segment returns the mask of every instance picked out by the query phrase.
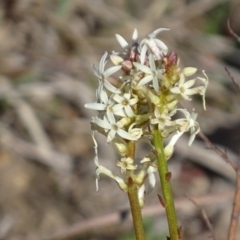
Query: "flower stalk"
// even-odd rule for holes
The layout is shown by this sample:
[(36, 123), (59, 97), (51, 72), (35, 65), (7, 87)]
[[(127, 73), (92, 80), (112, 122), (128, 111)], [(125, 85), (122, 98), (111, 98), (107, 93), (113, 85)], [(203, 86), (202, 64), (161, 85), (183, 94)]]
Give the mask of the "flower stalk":
[[(137, 240), (145, 240), (145, 236), (143, 222), (140, 204), (139, 205), (138, 192), (138, 187), (134, 182), (131, 176), (129, 176), (127, 181), (128, 185), (128, 190), (127, 190), (131, 211), (133, 222), (136, 239)], [(127, 156), (132, 159), (134, 159), (135, 155), (135, 149), (136, 145), (134, 141), (129, 141), (128, 144), (128, 151)], [(131, 173), (128, 175), (132, 175)]]
[(164, 151), (163, 140), (156, 126), (153, 132), (153, 140), (156, 152), (157, 152), (157, 166), (160, 179), (161, 183), (162, 190), (164, 203), (163, 203), (166, 210), (166, 212), (168, 223), (170, 238), (172, 240), (177, 240), (179, 239), (178, 232), (178, 228), (176, 212), (173, 197), (171, 185), (170, 180), (167, 176), (169, 174), (167, 162)]
[[(193, 75), (197, 72), (197, 68), (189, 67), (182, 69), (178, 66), (180, 61), (175, 52), (168, 52), (168, 48), (161, 40), (157, 39), (157, 34), (169, 30), (165, 28), (159, 28), (146, 36), (142, 41), (138, 42), (138, 33), (135, 28), (132, 37), (132, 44), (128, 43), (122, 36), (116, 34), (116, 38), (123, 50), (119, 52), (112, 52), (110, 57), (106, 51), (97, 67), (93, 65), (93, 70), (99, 84), (96, 90), (96, 102), (88, 103), (84, 107), (98, 111), (98, 115), (92, 118), (91, 124), (95, 153), (94, 161), (96, 166), (96, 188), (101, 174), (105, 175), (114, 180), (118, 185), (128, 196), (137, 240), (145, 239), (141, 209), (144, 205), (144, 195), (154, 188), (156, 181), (154, 172), (158, 171), (162, 187), (163, 197), (161, 204), (166, 207), (170, 236), (170, 240), (178, 240), (178, 228), (170, 181), (171, 175), (168, 171), (167, 161), (171, 158), (174, 151), (174, 147), (180, 137), (186, 132), (190, 132), (189, 146), (191, 145), (196, 135), (201, 129), (196, 119), (198, 114), (193, 110), (191, 114), (187, 109), (177, 107), (182, 100), (191, 101), (193, 95), (201, 95), (203, 99), (203, 108), (206, 109), (205, 96), (208, 80), (207, 76), (203, 70), (204, 77), (195, 77), (189, 80), (188, 77)], [(107, 144), (112, 144), (120, 156), (116, 164), (122, 175), (102, 166), (98, 157), (98, 146), (95, 136), (95, 132), (105, 135)], [(152, 150), (139, 160), (135, 158), (136, 145), (143, 138), (147, 139)], [(166, 138), (171, 139), (165, 144)]]
[(138, 198), (138, 192), (137, 187), (131, 177), (129, 177), (128, 182), (128, 197), (130, 205), (131, 211), (134, 227), (136, 240), (145, 240), (145, 235), (144, 231), (143, 222), (142, 218), (141, 209)]

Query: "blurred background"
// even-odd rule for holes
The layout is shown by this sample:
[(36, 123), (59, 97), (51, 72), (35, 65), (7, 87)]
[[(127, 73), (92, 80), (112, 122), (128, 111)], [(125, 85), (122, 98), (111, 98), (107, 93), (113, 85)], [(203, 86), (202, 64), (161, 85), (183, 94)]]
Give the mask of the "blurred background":
[[(107, 0), (0, 0), (0, 239), (17, 240), (71, 239), (82, 240), (129, 240), (134, 239), (132, 232), (132, 225), (127, 216), (128, 203), (126, 194), (120, 191), (114, 182), (103, 176), (100, 181), (100, 190), (95, 192), (95, 168), (93, 160), (94, 154), (89, 121), (95, 113), (84, 108), (84, 104), (95, 100), (96, 79), (91, 69), (93, 63), (98, 64), (104, 52), (121, 49), (115, 38), (116, 32), (129, 41), (135, 27), (139, 32), (140, 38), (160, 27), (170, 28), (170, 31), (159, 34), (159, 38), (166, 43), (170, 50), (176, 51), (181, 60), (181, 67), (193, 66), (198, 68), (201, 76), (201, 70), (205, 70), (211, 81), (206, 95), (207, 111), (203, 110), (200, 97), (185, 103), (185, 107), (190, 109), (194, 107), (199, 114), (198, 119), (202, 130), (214, 143), (224, 147), (232, 159), (238, 161), (240, 136), (240, 98), (239, 93), (226, 72), (225, 66), (240, 85), (240, 56), (239, 43), (230, 34), (227, 27), (228, 17), (234, 31), (240, 35), (240, 1), (222, 0), (117, 0), (113, 1)], [(231, 212), (233, 192), (235, 187), (235, 174), (231, 167), (212, 151), (198, 138), (189, 149), (186, 136), (178, 142), (175, 154), (169, 164), (173, 177), (172, 182), (177, 207), (179, 222), (184, 231), (184, 239), (208, 239), (210, 233), (197, 207), (187, 199), (186, 195), (194, 198), (207, 213), (219, 240), (226, 239)], [(144, 209), (144, 220), (148, 240), (166, 239), (167, 225), (163, 209), (156, 196), (161, 191), (158, 185), (147, 197)], [(114, 170), (117, 156), (103, 138), (99, 138), (100, 162)], [(146, 143), (142, 142), (138, 150), (139, 158), (147, 151)]]

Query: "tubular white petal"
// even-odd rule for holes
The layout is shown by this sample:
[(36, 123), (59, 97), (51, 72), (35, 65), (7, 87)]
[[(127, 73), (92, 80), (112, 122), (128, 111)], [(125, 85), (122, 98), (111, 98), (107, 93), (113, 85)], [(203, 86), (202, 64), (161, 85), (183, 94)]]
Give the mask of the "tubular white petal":
[(131, 95), (128, 91), (127, 93), (124, 93), (124, 98), (128, 100), (130, 99)]
[(127, 116), (131, 118), (132, 117), (134, 116), (134, 113), (131, 107), (129, 106), (127, 106), (123, 109), (125, 109), (126, 113)]
[[(92, 131), (91, 133), (94, 144), (94, 149), (95, 153), (94, 162), (97, 167), (99, 167), (98, 154), (98, 145), (94, 135), (95, 131)], [(99, 177), (97, 174), (96, 179), (96, 191), (98, 191), (98, 181)]]
[(196, 80), (197, 79), (191, 79), (193, 80), (190, 80), (186, 82), (185, 81), (184, 88), (189, 88), (193, 86), (195, 84)]
[(105, 78), (107, 78), (108, 77), (122, 68), (121, 64), (120, 66), (114, 66), (107, 69), (104, 73)]
[(150, 82), (153, 78), (153, 76), (151, 75), (149, 75), (141, 79), (137, 85), (140, 86), (142, 86)]
[(99, 87), (98, 91), (97, 89), (98, 93), (98, 97), (102, 104), (103, 103), (106, 105), (108, 102), (108, 96), (106, 92), (103, 88), (103, 87), (102, 83)]
[(148, 175), (149, 183), (151, 190), (155, 187), (156, 183), (156, 179), (154, 173), (156, 170), (156, 169), (151, 166), (149, 166), (148, 171), (147, 169)]
[(129, 105), (133, 105), (137, 103), (138, 102), (138, 98), (133, 98), (129, 100)]
[(181, 132), (177, 131), (175, 135), (173, 136), (168, 145), (174, 146), (179, 138), (182, 136), (183, 132)]
[(107, 89), (111, 92), (114, 93), (121, 93), (120, 89), (117, 88), (113, 86), (110, 82), (106, 81), (104, 81), (104, 85), (106, 88)]
[(133, 140), (134, 141), (138, 140), (138, 137), (133, 136), (127, 132), (121, 129), (118, 129), (117, 132), (118, 135), (123, 138), (129, 140)]
[(108, 77), (122, 68), (122, 66), (115, 66), (108, 68), (104, 73), (104, 77), (107, 78)]
[(116, 176), (114, 180), (117, 182), (121, 190), (126, 191), (127, 191), (128, 188), (126, 182), (125, 184), (124, 180)]
[(91, 133), (94, 144), (95, 156), (94, 161), (97, 167), (98, 165), (98, 145), (94, 135), (95, 131), (92, 131)]
[(117, 94), (116, 93), (113, 97), (113, 98), (117, 103), (121, 103), (124, 99), (121, 95)]
[(101, 75), (100, 75), (99, 71), (93, 63), (92, 68), (94, 73), (96, 77), (101, 78)]
[(123, 48), (127, 48), (129, 44), (127, 42), (121, 35), (117, 34), (115, 34), (117, 40), (121, 46)]
[(200, 79), (204, 82), (205, 92), (204, 90), (202, 96), (203, 100), (203, 106), (205, 111), (206, 109), (206, 105), (205, 96), (207, 87), (209, 83), (209, 81), (208, 77), (205, 72), (205, 70), (202, 71), (202, 72), (205, 77), (205, 79), (203, 78), (202, 80), (202, 78)]
[(111, 129), (111, 124), (106, 121), (102, 120), (97, 117), (94, 117), (93, 120), (94, 124), (95, 122), (96, 124), (104, 129)]
[(112, 108), (114, 113), (115, 112), (116, 112), (122, 109), (123, 107), (123, 105), (121, 104), (115, 104), (115, 106), (114, 104)]
[(166, 44), (160, 40), (158, 39), (154, 39), (154, 40), (156, 44), (160, 49), (160, 51), (161, 49), (164, 53), (168, 51), (168, 48)]
[(159, 90), (159, 85), (157, 77), (154, 77), (153, 80), (153, 87), (154, 89), (158, 94)]
[(116, 124), (116, 121), (113, 115), (111, 116), (109, 116), (108, 120), (110, 124)]
[(147, 46), (145, 43), (144, 45), (141, 49), (140, 56), (140, 63), (143, 64), (144, 64), (146, 56), (147, 50)]
[(116, 131), (111, 129), (108, 134), (107, 137), (107, 141), (108, 143), (112, 141), (115, 137), (116, 133)]
[(190, 136), (189, 140), (188, 145), (191, 146), (193, 141), (194, 141), (195, 138), (197, 133), (201, 130), (199, 129), (201, 128), (197, 129), (197, 132), (194, 128), (190, 128)]
[(157, 34), (161, 33), (160, 32), (169, 30), (171, 29), (165, 28), (159, 28), (155, 30), (149, 34), (147, 35), (151, 38), (155, 38)]
[(148, 67), (142, 64), (134, 62), (133, 65), (140, 70), (146, 73), (151, 74), (152, 72), (152, 70)]
[(154, 60), (153, 54), (150, 54), (149, 57), (150, 68), (152, 71), (150, 72), (156, 71), (156, 66)]
[(179, 87), (174, 87), (170, 89), (171, 92), (175, 94), (180, 94), (180, 90)]
[(160, 50), (156, 43), (154, 39), (150, 38), (152, 39), (147, 40), (146, 42), (148, 46), (151, 50), (151, 51), (153, 54), (155, 58), (155, 59), (159, 60), (161, 59), (163, 54), (162, 55), (162, 50)]
[(190, 89), (186, 89), (185, 91), (185, 95), (193, 95), (198, 94), (201, 88), (202, 87), (197, 87)]
[(180, 74), (180, 79), (178, 83), (179, 86), (182, 86), (184, 84), (185, 80), (185, 76), (182, 74)]
[(105, 104), (97, 103), (88, 103), (84, 105), (86, 109), (87, 108), (95, 110), (100, 110), (98, 111), (102, 110), (105, 110), (106, 109), (106, 105)]
[(145, 188), (144, 183), (138, 190), (138, 196), (139, 204), (141, 208), (144, 206), (144, 200)]
[(117, 116), (126, 117), (126, 114), (124, 110), (123, 109), (122, 107), (121, 109), (117, 110), (114, 109), (114, 114)]
[(110, 170), (106, 168), (101, 165), (98, 164), (98, 168), (96, 170), (96, 174), (97, 176), (96, 181), (97, 191), (98, 189), (98, 181), (100, 178), (100, 174), (103, 174), (111, 178), (117, 182), (120, 188), (124, 191), (128, 190), (127, 189), (127, 186), (123, 179), (122, 179), (119, 177), (114, 175), (111, 170)]
[(174, 149), (174, 147), (178, 139), (182, 136), (184, 132), (181, 132), (177, 131), (173, 136), (168, 144), (164, 149), (165, 157), (166, 155), (167, 160), (172, 156)]
[(133, 43), (137, 42), (138, 38), (138, 32), (136, 28), (135, 28), (133, 32), (132, 39)]
[(108, 55), (108, 54), (109, 53), (105, 52), (100, 61), (99, 66), (99, 72), (103, 72), (104, 70), (105, 65), (106, 63), (106, 59)]

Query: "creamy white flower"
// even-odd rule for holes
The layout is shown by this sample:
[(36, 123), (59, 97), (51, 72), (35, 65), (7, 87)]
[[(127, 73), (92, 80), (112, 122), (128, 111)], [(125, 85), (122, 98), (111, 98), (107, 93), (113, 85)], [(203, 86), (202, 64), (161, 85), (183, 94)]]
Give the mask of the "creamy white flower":
[(142, 128), (135, 128), (133, 127), (137, 124), (134, 123), (132, 124), (131, 124), (128, 130), (128, 131), (132, 137), (133, 135), (137, 140), (140, 139), (141, 135), (142, 137), (143, 132)]
[(205, 111), (206, 109), (205, 95), (206, 93), (207, 87), (209, 83), (209, 81), (208, 77), (205, 72), (204, 69), (202, 72), (205, 77), (205, 78), (198, 77), (197, 79), (201, 80), (204, 84), (204, 86), (205, 87), (201, 88), (200, 93), (201, 96), (202, 94), (203, 102), (203, 107)]
[[(135, 105), (138, 101), (138, 99), (136, 95), (132, 95), (129, 91), (129, 93), (119, 94), (115, 94), (113, 97), (113, 99), (118, 103), (113, 105), (115, 106), (112, 107), (115, 114), (116, 115), (122, 116), (133, 117), (134, 115), (134, 113), (131, 107), (131, 106)], [(123, 110), (124, 111), (119, 111), (119, 110)]]
[[(156, 168), (152, 166), (152, 160), (151, 162), (150, 158), (145, 158), (139, 162), (143, 164), (142, 166), (141, 164), (141, 169), (138, 173), (135, 179), (135, 182), (140, 185), (143, 184), (145, 185), (144, 189), (145, 189), (147, 193), (151, 192), (153, 188), (154, 188), (156, 183), (156, 179), (154, 173), (155, 171), (156, 173)], [(154, 155), (154, 159), (156, 158)]]
[(127, 157), (123, 157), (119, 162), (118, 160), (117, 166), (121, 168), (121, 173), (125, 173), (128, 171), (126, 170), (130, 170), (133, 171), (137, 169), (137, 165), (134, 165), (134, 160), (131, 158), (129, 157), (125, 158)]
[(124, 180), (117, 176), (112, 173), (112, 171), (101, 165), (100, 165), (98, 161), (96, 162), (95, 160), (95, 163), (97, 167), (96, 172), (97, 178), (96, 182), (97, 188), (98, 191), (98, 181), (100, 178), (100, 174), (103, 174), (115, 180), (118, 184), (121, 190), (122, 189), (123, 191), (127, 191), (127, 185), (124, 181)]
[(164, 149), (164, 153), (167, 161), (172, 155), (174, 150), (174, 147), (179, 138), (183, 135), (184, 132), (176, 131), (167, 145)]
[(125, 49), (126, 52), (128, 52), (132, 46), (133, 45), (136, 43), (137, 43), (138, 39), (138, 33), (137, 29), (134, 29), (134, 31), (132, 37), (132, 45), (130, 46), (126, 40), (120, 35), (119, 34), (115, 34), (117, 40), (121, 46), (121, 47)]
[[(138, 32), (135, 28), (132, 37), (132, 42), (130, 45), (121, 35), (117, 34), (115, 35), (117, 40), (121, 46), (121, 47), (125, 49), (121, 52), (112, 51), (112, 54), (116, 56), (121, 56), (128, 61), (123, 61), (122, 65), (123, 69), (131, 69), (131, 61), (135, 60), (137, 58), (138, 54), (137, 50), (138, 44)], [(114, 62), (116, 62), (116, 59), (114, 59)]]
[(117, 66), (111, 67), (106, 70), (104, 70), (107, 62), (107, 58), (108, 54), (106, 51), (105, 53), (102, 57), (99, 64), (99, 68), (97, 69), (94, 64), (93, 67), (93, 69), (94, 73), (97, 77), (99, 81), (99, 86), (97, 90), (97, 99), (100, 99), (102, 102), (103, 86), (108, 90), (113, 93), (120, 93), (120, 90), (111, 84), (107, 79), (109, 76), (121, 69), (121, 66)]
[(137, 85), (140, 86), (142, 86), (152, 81), (153, 83), (153, 87), (154, 89), (158, 94), (159, 90), (159, 84), (158, 79), (162, 74), (165, 71), (162, 69), (157, 69), (155, 63), (152, 53), (151, 55), (150, 53), (149, 60), (150, 67), (148, 67), (145, 65), (138, 63), (134, 62), (133, 65), (138, 69), (147, 74), (147, 75), (140, 80)]
[(156, 60), (158, 60), (162, 59), (163, 55), (167, 54), (168, 50), (168, 47), (160, 40), (156, 38), (157, 34), (163, 31), (170, 30), (166, 28), (160, 28), (147, 35), (147, 37), (143, 39), (140, 43), (139, 47), (140, 57), (140, 63), (143, 64), (145, 62), (148, 50), (150, 50), (154, 55)]
[(183, 99), (187, 100), (191, 100), (191, 98), (189, 96), (196, 94), (198, 94), (202, 91), (203, 91), (204, 86), (200, 86), (192, 88), (191, 87), (195, 84), (196, 80), (196, 79), (189, 80), (185, 82), (185, 78), (184, 74), (180, 74), (180, 79), (178, 83), (177, 83), (175, 87), (171, 88), (170, 90), (172, 93), (180, 95)]
[(92, 137), (94, 144), (95, 153), (94, 162), (97, 168), (96, 171), (96, 190), (97, 192), (99, 188), (98, 183), (98, 182), (100, 178), (100, 174), (103, 174), (115, 180), (118, 184), (121, 190), (125, 191), (127, 190), (127, 186), (123, 179), (122, 179), (119, 177), (114, 175), (111, 170), (108, 169), (99, 164), (98, 155), (98, 146), (97, 142), (95, 138), (94, 131), (92, 131)]
[[(117, 40), (123, 49), (120, 53), (115, 52), (110, 56), (112, 67), (106, 68), (109, 53), (105, 52), (101, 59), (98, 67), (93, 66), (94, 73), (97, 77), (99, 85), (96, 91), (96, 103), (87, 103), (84, 107), (98, 111), (98, 116), (93, 118), (91, 124), (92, 134), (94, 143), (95, 155), (94, 161), (97, 167), (96, 172), (97, 177), (96, 182), (96, 186), (98, 190), (98, 180), (101, 173), (115, 180), (123, 191), (128, 191), (129, 184), (131, 184), (130, 178), (137, 187), (140, 205), (143, 206), (144, 202), (144, 195), (155, 186), (156, 180), (154, 174), (157, 168), (156, 156), (154, 151), (148, 154), (145, 158), (140, 161), (133, 159), (129, 157), (129, 141), (138, 141), (142, 136), (152, 138), (152, 130), (154, 124), (160, 132), (163, 139), (169, 137), (170, 140), (166, 146), (164, 140), (164, 152), (167, 160), (173, 155), (175, 145), (180, 137), (186, 132), (190, 131), (189, 145), (191, 145), (196, 135), (200, 130), (199, 124), (196, 120), (197, 115), (194, 111), (191, 115), (186, 109), (177, 109), (177, 105), (182, 99), (191, 100), (191, 95), (200, 94), (203, 98), (203, 105), (205, 110), (205, 95), (209, 79), (203, 70), (204, 77), (197, 77), (188, 81), (186, 78), (196, 73), (197, 69), (192, 67), (182, 69), (178, 66), (179, 60), (176, 53), (168, 54), (168, 47), (160, 40), (156, 38), (157, 34), (168, 29), (164, 28), (160, 28), (147, 35), (139, 44), (138, 41), (138, 33), (136, 29), (133, 31), (132, 39), (129, 43), (120, 35), (116, 34)], [(115, 173), (100, 164), (98, 158), (97, 143), (94, 137), (95, 131), (107, 137), (106, 141), (114, 146), (121, 157), (117, 164), (124, 176), (123, 179), (115, 175)], [(119, 70), (118, 78), (120, 81), (116, 87), (109, 81), (109, 77)], [(176, 119), (175, 117), (175, 112), (179, 112), (185, 116)], [(194, 85), (199, 82), (199, 85)]]
[(165, 109), (161, 112), (160, 112), (159, 108), (156, 107), (154, 111), (154, 114), (155, 118), (150, 119), (150, 123), (153, 124), (158, 124), (158, 128), (160, 132), (161, 131), (167, 126), (173, 126), (176, 124), (172, 121), (171, 120), (171, 116), (173, 115), (173, 111), (172, 113), (169, 113), (167, 108), (163, 108)]
[(113, 100), (110, 96), (110, 99), (107, 94), (106, 94), (103, 99), (102, 103), (94, 102), (96, 103), (88, 103), (84, 105), (86, 108), (94, 110), (99, 111), (103, 114), (100, 115), (104, 116), (102, 115), (107, 115), (109, 119), (110, 115), (113, 117), (114, 112), (112, 106), (113, 108), (114, 102)]
[(107, 132), (108, 132), (107, 137), (107, 142), (111, 142), (114, 139), (116, 134), (123, 138), (123, 139), (132, 140), (138, 140), (138, 138), (137, 137), (132, 135), (128, 132), (124, 130), (121, 121), (116, 122), (114, 116), (110, 116), (109, 118), (105, 117), (104, 116), (104, 120), (100, 119), (101, 118), (95, 117), (93, 118), (92, 122), (96, 124), (102, 128)]
[(180, 118), (176, 120), (175, 121), (176, 125), (177, 125), (180, 132), (186, 132), (190, 130), (190, 137), (188, 145), (190, 146), (194, 140), (197, 133), (199, 133), (200, 129), (199, 123), (196, 121), (197, 115), (197, 113), (193, 111), (191, 115), (186, 109), (176, 109), (181, 112), (185, 115), (186, 118)]

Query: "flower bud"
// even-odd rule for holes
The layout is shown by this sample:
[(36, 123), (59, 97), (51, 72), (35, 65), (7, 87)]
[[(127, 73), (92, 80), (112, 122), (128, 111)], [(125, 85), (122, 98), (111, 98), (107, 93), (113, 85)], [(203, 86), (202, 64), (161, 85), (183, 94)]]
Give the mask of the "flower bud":
[(113, 141), (114, 146), (117, 152), (122, 156), (126, 156), (127, 150), (127, 145), (126, 143), (115, 138)]
[(155, 105), (159, 105), (160, 104), (160, 100), (158, 96), (157, 96), (149, 89), (143, 86), (141, 88), (142, 91), (145, 95), (150, 101), (152, 103)]
[(136, 123), (133, 123), (129, 128), (128, 132), (134, 137), (136, 137), (138, 139), (142, 136), (143, 132), (144, 131), (140, 128), (133, 128)]
[(198, 68), (191, 67), (187, 67), (183, 69), (182, 72), (185, 76), (190, 76), (196, 73), (197, 69)]
[(149, 120), (151, 115), (151, 113), (146, 113), (148, 114), (138, 115), (135, 117), (135, 123), (138, 124), (142, 124)]
[(119, 66), (117, 65), (121, 65), (124, 60), (124, 59), (119, 56), (115, 55), (111, 55), (110, 58), (114, 65)]

